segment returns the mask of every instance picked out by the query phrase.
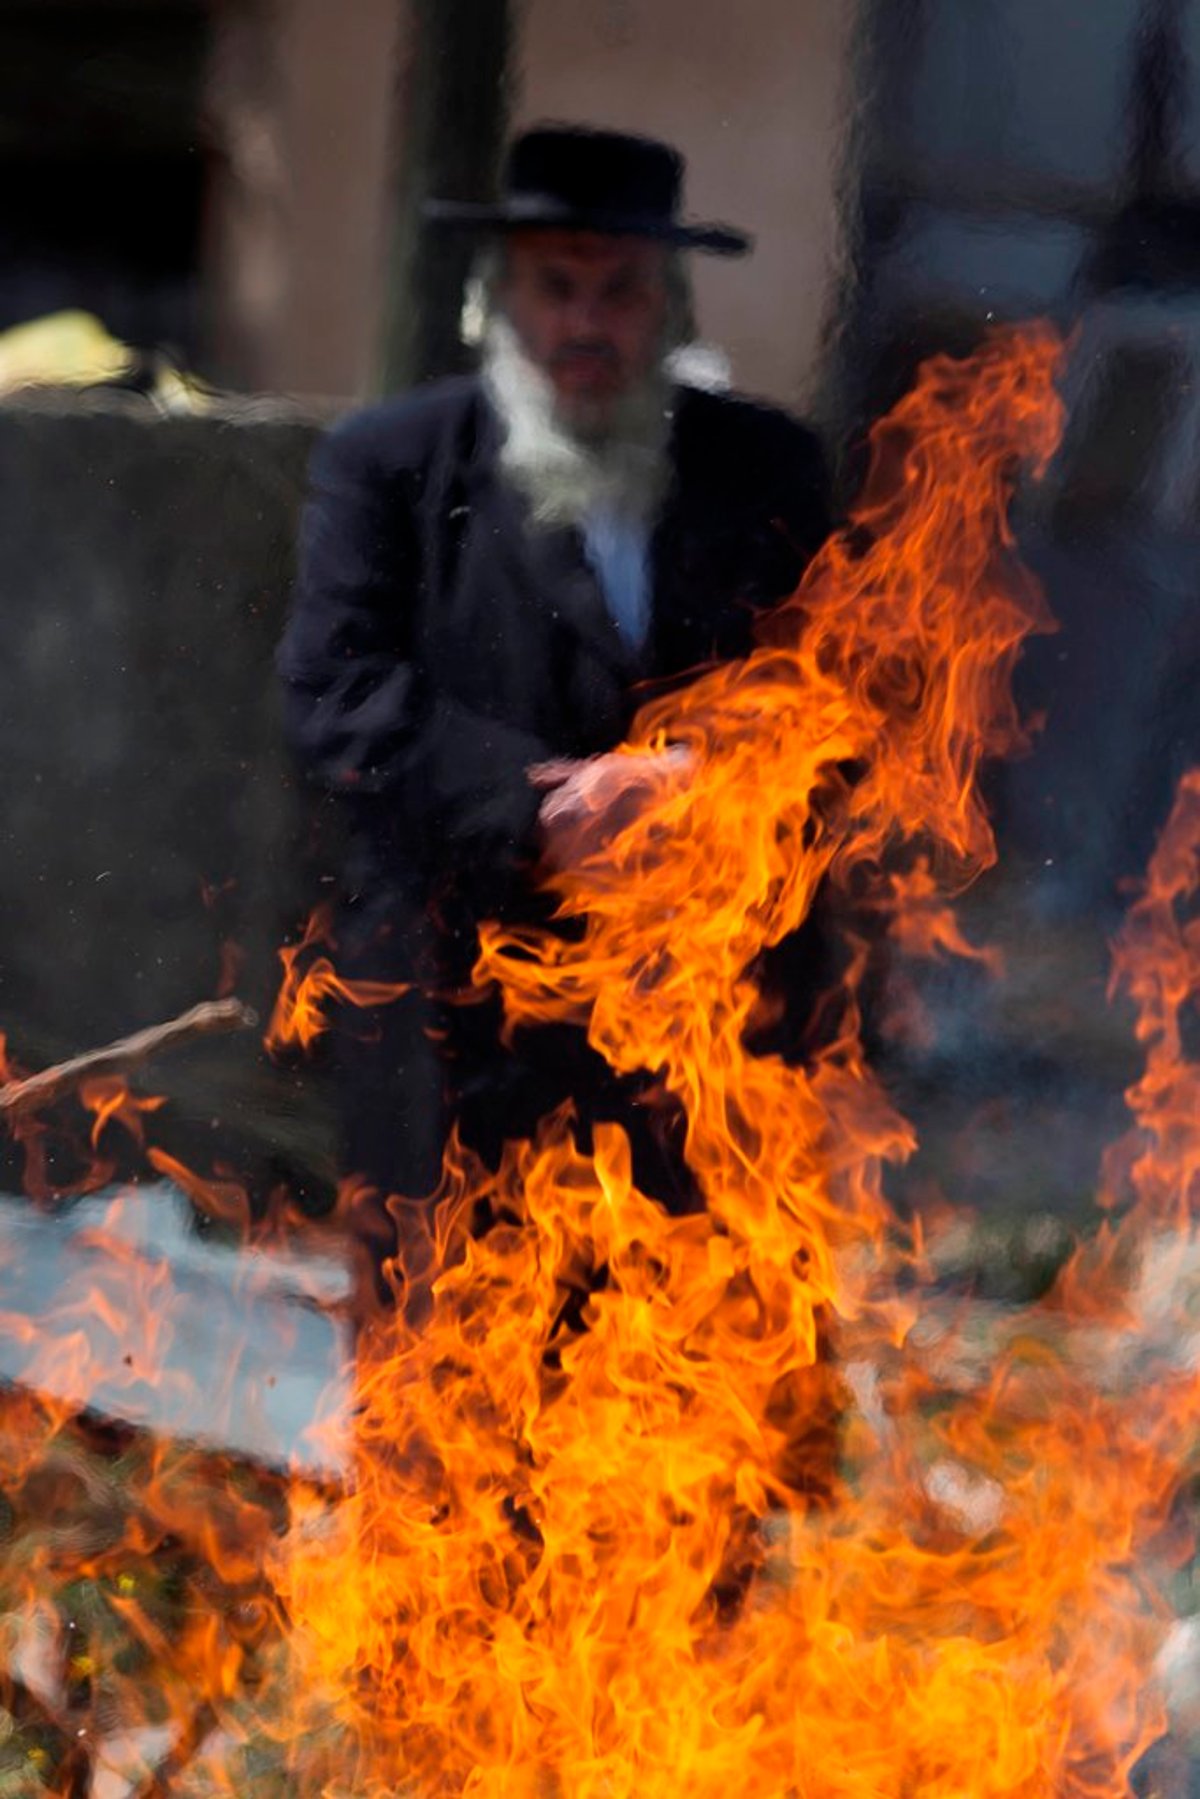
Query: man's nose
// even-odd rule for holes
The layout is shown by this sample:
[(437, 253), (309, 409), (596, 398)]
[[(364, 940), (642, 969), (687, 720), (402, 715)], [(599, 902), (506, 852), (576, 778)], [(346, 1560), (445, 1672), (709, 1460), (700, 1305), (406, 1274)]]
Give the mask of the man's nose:
[(569, 303), (567, 320), (570, 336), (591, 340), (605, 336), (602, 328), (603, 304), (598, 296), (585, 293), (576, 293)]

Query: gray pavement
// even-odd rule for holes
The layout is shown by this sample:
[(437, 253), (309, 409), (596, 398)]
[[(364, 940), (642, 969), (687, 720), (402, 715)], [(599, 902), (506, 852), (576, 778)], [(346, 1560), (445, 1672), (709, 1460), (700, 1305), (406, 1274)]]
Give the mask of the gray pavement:
[(179, 1189), (165, 1181), (103, 1192), (51, 1213), (19, 1198), (0, 1198), (0, 1381), (16, 1382), (154, 1433), (228, 1451), (263, 1464), (336, 1479), (345, 1469), (345, 1445), (336, 1426), (347, 1410), (350, 1337), (345, 1308), (350, 1286), (348, 1267), (328, 1253), (242, 1251), (197, 1235), (191, 1208)]

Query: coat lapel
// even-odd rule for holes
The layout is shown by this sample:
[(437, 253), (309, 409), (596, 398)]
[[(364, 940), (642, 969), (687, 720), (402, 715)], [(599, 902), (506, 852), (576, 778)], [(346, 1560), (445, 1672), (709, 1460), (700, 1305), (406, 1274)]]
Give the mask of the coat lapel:
[(649, 640), (653, 677), (676, 672), (675, 644), (681, 629), (690, 622), (686, 614), (698, 604), (699, 596), (689, 591), (690, 571), (696, 563), (692, 541), (696, 520), (684, 510), (679, 476), (681, 404), (677, 403), (672, 429), (670, 449), (671, 480), (652, 539), (651, 552), (652, 619)]
[(638, 657), (627, 647), (608, 609), (599, 582), (587, 561), (580, 533), (567, 528), (539, 528), (530, 523), (524, 499), (502, 478), (499, 466), (500, 426), (486, 399), (476, 456), (468, 478), (475, 517), (489, 534), (499, 579), (516, 587), (549, 623), (577, 638), (579, 653), (598, 661), (623, 684), (637, 679), (641, 671)]
[(730, 544), (739, 538), (732, 503), (713, 473), (720, 467), (712, 445), (701, 431), (693, 394), (679, 388), (676, 399), (670, 448), (671, 480), (652, 545), (653, 620), (650, 663), (651, 679), (672, 681), (750, 649), (749, 612), (744, 600), (749, 558), (730, 554)]
[(572, 529), (554, 529), (529, 532), (528, 558), (537, 591), (550, 605), (559, 623), (577, 637), (581, 651), (603, 663), (622, 683), (635, 679), (639, 671), (638, 659), (622, 638), (603, 595), (599, 581), (588, 562), (581, 534)]

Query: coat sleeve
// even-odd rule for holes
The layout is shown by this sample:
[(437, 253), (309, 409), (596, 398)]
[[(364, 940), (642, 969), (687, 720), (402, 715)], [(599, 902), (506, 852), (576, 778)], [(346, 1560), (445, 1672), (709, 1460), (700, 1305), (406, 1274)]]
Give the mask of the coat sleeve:
[(372, 433), (355, 419), (325, 435), (316, 448), (310, 469), (310, 496), (303, 518), (295, 599), (278, 658), (289, 738), (315, 780), (352, 800), (360, 817), (374, 817), (380, 835), (390, 835), (423, 860), (435, 845), (438, 864), (503, 870), (531, 853), (539, 801), (526, 776), (527, 766), (550, 754), (540, 738), (457, 703), (426, 678), (416, 655), (414, 621), (423, 596), (417, 513), (422, 493), (419, 466), (383, 467)]

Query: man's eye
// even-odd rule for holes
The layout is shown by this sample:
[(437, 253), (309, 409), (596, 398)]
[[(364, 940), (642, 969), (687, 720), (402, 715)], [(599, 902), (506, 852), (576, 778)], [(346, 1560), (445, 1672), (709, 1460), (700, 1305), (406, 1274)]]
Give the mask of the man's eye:
[(560, 303), (569, 301), (572, 294), (572, 283), (564, 276), (547, 273), (542, 277), (542, 289), (546, 297)]
[(606, 297), (611, 303), (626, 304), (638, 299), (641, 291), (641, 282), (635, 276), (623, 276), (615, 279), (606, 290)]

